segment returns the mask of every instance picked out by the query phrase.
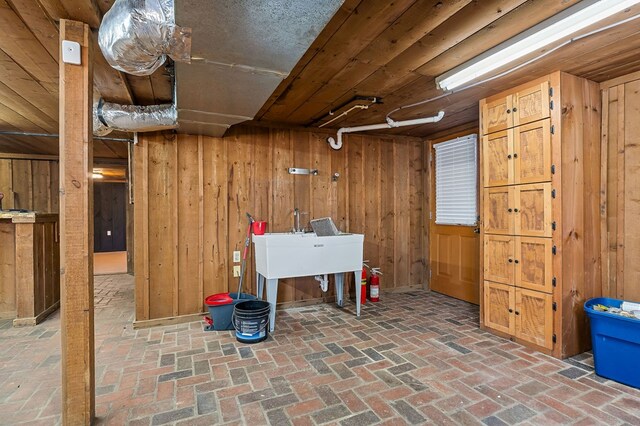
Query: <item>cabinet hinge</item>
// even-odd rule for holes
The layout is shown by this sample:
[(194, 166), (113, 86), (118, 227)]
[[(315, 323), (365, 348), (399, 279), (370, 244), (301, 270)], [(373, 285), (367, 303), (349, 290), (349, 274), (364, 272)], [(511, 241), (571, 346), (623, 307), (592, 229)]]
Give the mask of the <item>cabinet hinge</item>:
[(549, 106), (550, 110), (553, 110), (554, 108), (554, 104), (553, 100), (551, 100)]
[(557, 304), (558, 303), (554, 302), (553, 301), (552, 306), (553, 311), (557, 311)]
[(556, 277), (553, 277), (552, 280), (552, 286), (555, 287), (557, 286), (557, 281)]
[(556, 189), (552, 189), (551, 194), (552, 198), (554, 198), (555, 200), (556, 196)]
[(555, 166), (553, 163), (551, 166), (551, 173), (554, 174), (555, 174)]
[(555, 343), (557, 342), (557, 339), (556, 334), (553, 334), (552, 338), (552, 342)]
[(550, 128), (550, 132), (551, 134), (555, 134), (555, 125), (551, 125)]
[(552, 248), (552, 254), (555, 255), (557, 254), (557, 248), (555, 244)]
[(554, 220), (551, 225), (552, 226), (552, 230), (554, 230), (555, 232), (556, 228), (556, 223)]
[(553, 87), (549, 87), (549, 96), (552, 97), (553, 95)]

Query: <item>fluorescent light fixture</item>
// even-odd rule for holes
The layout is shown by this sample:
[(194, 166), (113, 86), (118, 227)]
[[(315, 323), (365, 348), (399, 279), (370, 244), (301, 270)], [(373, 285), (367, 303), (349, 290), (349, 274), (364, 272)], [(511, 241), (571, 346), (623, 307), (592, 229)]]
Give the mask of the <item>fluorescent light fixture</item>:
[(92, 173), (93, 179), (103, 179), (104, 177), (105, 176), (101, 173), (97, 172), (94, 172)]
[(436, 78), (436, 82), (441, 89), (452, 90), (506, 65), (583, 29), (630, 7), (640, 2), (640, 0), (584, 0), (505, 42), (493, 48), (464, 64)]

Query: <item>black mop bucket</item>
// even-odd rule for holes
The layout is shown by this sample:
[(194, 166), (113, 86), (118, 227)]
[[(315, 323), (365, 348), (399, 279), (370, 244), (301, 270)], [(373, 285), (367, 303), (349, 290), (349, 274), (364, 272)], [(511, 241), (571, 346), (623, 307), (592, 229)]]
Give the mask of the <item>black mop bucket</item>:
[(236, 339), (242, 343), (256, 343), (265, 340), (268, 336), (270, 305), (268, 302), (257, 300), (251, 300), (236, 304), (234, 308), (232, 320), (233, 325), (236, 331)]

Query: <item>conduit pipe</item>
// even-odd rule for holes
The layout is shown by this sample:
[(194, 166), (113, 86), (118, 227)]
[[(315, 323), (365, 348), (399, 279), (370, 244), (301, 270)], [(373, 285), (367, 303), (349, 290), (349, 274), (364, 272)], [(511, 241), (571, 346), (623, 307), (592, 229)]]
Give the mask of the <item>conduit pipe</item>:
[(340, 128), (337, 132), (337, 138), (329, 137), (327, 140), (332, 149), (337, 150), (341, 149), (343, 142), (342, 135), (346, 133), (362, 132), (362, 131), (386, 129), (431, 123), (439, 122), (444, 116), (444, 111), (439, 111), (437, 115), (423, 118), (399, 121), (393, 120), (387, 116), (386, 123), (353, 127)]

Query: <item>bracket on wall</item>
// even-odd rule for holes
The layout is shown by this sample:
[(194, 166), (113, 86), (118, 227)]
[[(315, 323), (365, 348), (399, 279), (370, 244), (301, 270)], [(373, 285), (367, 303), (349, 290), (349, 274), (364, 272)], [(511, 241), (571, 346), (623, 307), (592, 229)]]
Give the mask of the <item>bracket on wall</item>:
[(318, 170), (316, 169), (295, 168), (289, 168), (288, 171), (289, 174), (300, 175), (314, 175), (314, 176), (318, 175)]

